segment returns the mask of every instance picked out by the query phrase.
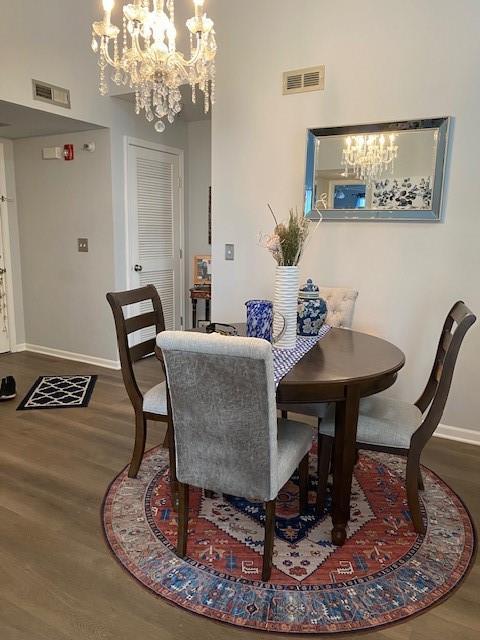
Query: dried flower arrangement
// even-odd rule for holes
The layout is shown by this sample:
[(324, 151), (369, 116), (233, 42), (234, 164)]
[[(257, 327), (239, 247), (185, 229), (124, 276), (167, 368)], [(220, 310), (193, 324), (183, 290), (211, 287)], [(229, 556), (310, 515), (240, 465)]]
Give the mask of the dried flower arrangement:
[(279, 266), (298, 266), (301, 258), (308, 243), (307, 240), (311, 238), (322, 220), (322, 216), (318, 208), (320, 204), (325, 208), (326, 204), (325, 194), (324, 193), (317, 203), (316, 210), (320, 217), (312, 228), (312, 221), (297, 209), (290, 209), (288, 221), (279, 223), (277, 218), (270, 204), (267, 205), (275, 222), (275, 227), (273, 233), (260, 235), (260, 245), (269, 251)]

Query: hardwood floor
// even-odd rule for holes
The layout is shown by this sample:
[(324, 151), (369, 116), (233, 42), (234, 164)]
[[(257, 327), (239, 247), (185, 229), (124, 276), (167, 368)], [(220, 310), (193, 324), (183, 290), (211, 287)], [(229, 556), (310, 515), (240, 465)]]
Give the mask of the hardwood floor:
[[(109, 482), (128, 463), (133, 444), (133, 412), (125, 393), (120, 373), (34, 354), (21, 353), (0, 356), (0, 376), (15, 375), (18, 387), (18, 402), (0, 403), (0, 639), (5, 640), (169, 640), (261, 639), (273, 636), (228, 627), (193, 615), (169, 605), (147, 592), (125, 573), (111, 556), (104, 542), (100, 522), (100, 505)], [(477, 640), (480, 632), (480, 571), (477, 563), (462, 587), (444, 604), (406, 623), (368, 635), (373, 640)], [(480, 514), (480, 448), (434, 438), (427, 447), (423, 462), (445, 479), (462, 498), (477, 521)], [(94, 373), (100, 376), (89, 408), (47, 411), (16, 412), (16, 406), (39, 375)], [(138, 364), (139, 378), (146, 389), (156, 384), (162, 376), (158, 361), (151, 359)], [(165, 426), (150, 422), (149, 447), (163, 442)]]

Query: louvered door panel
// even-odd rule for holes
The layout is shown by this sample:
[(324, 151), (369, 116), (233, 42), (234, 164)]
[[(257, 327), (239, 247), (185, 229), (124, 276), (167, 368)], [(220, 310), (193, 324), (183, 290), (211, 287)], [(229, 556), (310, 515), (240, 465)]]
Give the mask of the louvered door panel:
[[(168, 271), (151, 272), (147, 274), (140, 273), (140, 286), (152, 284), (157, 288), (162, 304), (165, 322), (165, 328), (168, 330), (174, 330), (175, 326), (174, 309), (175, 305), (174, 296), (174, 279), (172, 271)], [(154, 328), (140, 331), (141, 337), (141, 341), (154, 337)], [(141, 303), (141, 314), (152, 310), (151, 302)]]
[[(152, 284), (156, 287), (161, 298), (167, 329), (180, 328), (180, 260), (179, 256), (180, 238), (179, 194), (179, 156), (134, 146), (129, 147), (129, 170), (132, 174), (129, 178), (129, 192), (134, 193), (133, 200), (128, 199), (133, 212), (133, 231), (131, 261), (136, 286)], [(153, 336), (153, 328), (139, 332), (139, 339), (144, 340)], [(150, 305), (139, 305), (137, 312), (150, 311)]]
[(172, 214), (173, 200), (172, 188), (173, 168), (171, 164), (139, 158), (137, 158), (137, 165), (138, 213), (138, 227), (139, 259), (142, 264), (147, 260), (165, 259), (171, 261), (173, 257), (173, 218)]

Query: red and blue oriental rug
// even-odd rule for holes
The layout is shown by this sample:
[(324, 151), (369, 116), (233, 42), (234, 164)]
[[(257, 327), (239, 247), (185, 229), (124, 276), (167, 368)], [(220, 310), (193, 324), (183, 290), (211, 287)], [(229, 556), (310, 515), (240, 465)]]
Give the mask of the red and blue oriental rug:
[(217, 496), (207, 500), (199, 489), (192, 492), (187, 559), (181, 560), (175, 554), (177, 518), (171, 504), (168, 480), (168, 453), (157, 448), (146, 455), (137, 480), (129, 479), (123, 471), (110, 486), (104, 502), (103, 521), (107, 541), (118, 560), (140, 583), (162, 598), (191, 612), (240, 627), (286, 633), (335, 633), (377, 629), (418, 614), (446, 598), (461, 582), (471, 565), (475, 549), (475, 534), (468, 512), (454, 492), (432, 472), (424, 468), (426, 491), (422, 494), (423, 508), (428, 527), (425, 537), (415, 534), (410, 519), (404, 485), (405, 462), (401, 458), (379, 453), (362, 454), (355, 471), (348, 541), (340, 549), (330, 543), (331, 520), (327, 509), (319, 518), (314, 514), (316, 458), (311, 455), (311, 489), (309, 514), (298, 515), (298, 483), (295, 477), (285, 486), (278, 499), (276, 532), (271, 583), (261, 583), (264, 514), (262, 505), (229, 496)]

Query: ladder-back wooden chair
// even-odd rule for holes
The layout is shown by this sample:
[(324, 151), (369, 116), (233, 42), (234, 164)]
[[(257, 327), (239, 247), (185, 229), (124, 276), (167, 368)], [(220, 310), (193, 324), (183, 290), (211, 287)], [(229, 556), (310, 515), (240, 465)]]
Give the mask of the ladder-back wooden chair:
[[(173, 441), (172, 428), (168, 410), (166, 381), (161, 382), (143, 394), (138, 385), (134, 371), (133, 365), (140, 360), (155, 353), (156, 341), (156, 336), (165, 330), (164, 316), (161, 301), (156, 289), (152, 284), (135, 290), (107, 294), (107, 300), (113, 310), (122, 375), (126, 390), (134, 409), (135, 415), (135, 442), (133, 454), (128, 473), (130, 478), (136, 478), (144, 455), (147, 430), (147, 420), (164, 422), (168, 424), (167, 433), (167, 439), (170, 446)], [(135, 305), (151, 301), (152, 310), (133, 317), (126, 318), (124, 314), (124, 308), (131, 305)], [(129, 345), (129, 336), (135, 332), (154, 327), (155, 336), (132, 346)], [(170, 456), (171, 482), (175, 480), (175, 462), (174, 453), (169, 445)]]
[[(357, 434), (357, 448), (397, 454), (407, 457), (406, 482), (408, 503), (415, 530), (421, 534), (425, 534), (425, 525), (422, 519), (418, 491), (424, 489), (420, 466), (421, 454), (440, 422), (447, 400), (460, 347), (467, 332), (476, 320), (475, 316), (461, 300), (453, 306), (445, 321), (440, 338), (433, 367), (425, 389), (415, 404), (378, 396), (363, 399), (360, 404)], [(317, 498), (317, 508), (323, 508), (335, 428), (334, 404), (329, 410), (326, 417), (320, 424), (319, 459), (319, 490)]]

